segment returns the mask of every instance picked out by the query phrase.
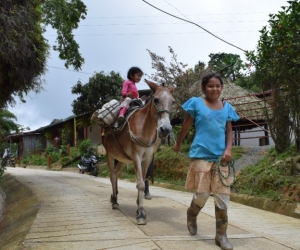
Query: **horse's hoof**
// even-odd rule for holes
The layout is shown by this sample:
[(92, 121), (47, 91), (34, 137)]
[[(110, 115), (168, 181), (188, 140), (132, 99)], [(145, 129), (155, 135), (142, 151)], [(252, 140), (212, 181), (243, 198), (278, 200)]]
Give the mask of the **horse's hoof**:
[(137, 225), (146, 225), (146, 219), (142, 218), (138, 218), (137, 221)]
[(137, 213), (137, 218), (136, 216), (137, 222), (137, 224), (140, 225), (145, 225), (146, 223), (146, 216), (144, 208), (138, 208)]
[(149, 192), (148, 194), (144, 195), (144, 199), (151, 200), (152, 198)]
[(118, 203), (114, 203), (113, 205), (112, 203), (112, 209), (117, 210), (119, 210), (119, 204)]

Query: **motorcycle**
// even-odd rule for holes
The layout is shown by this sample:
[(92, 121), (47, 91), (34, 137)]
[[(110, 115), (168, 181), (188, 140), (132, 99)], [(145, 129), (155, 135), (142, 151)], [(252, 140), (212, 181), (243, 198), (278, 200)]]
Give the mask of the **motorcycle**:
[(9, 149), (5, 149), (5, 151), (2, 157), (1, 166), (4, 167), (7, 165), (13, 167), (15, 167), (16, 163), (15, 162), (15, 157), (13, 153), (11, 153)]
[(97, 156), (93, 155), (88, 158), (82, 156), (80, 161), (78, 165), (77, 165), (79, 169), (79, 173), (85, 174), (83, 173), (85, 172), (89, 172), (89, 174), (93, 176), (97, 176), (97, 167), (96, 165), (98, 162)]

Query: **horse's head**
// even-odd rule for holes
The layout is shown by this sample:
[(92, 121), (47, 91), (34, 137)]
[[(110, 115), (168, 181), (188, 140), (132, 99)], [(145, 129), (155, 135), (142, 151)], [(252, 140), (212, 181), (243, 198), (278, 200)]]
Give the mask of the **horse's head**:
[(150, 81), (146, 80), (145, 81), (153, 92), (151, 99), (151, 103), (155, 108), (155, 112), (157, 113), (158, 125), (158, 132), (160, 137), (167, 137), (172, 130), (171, 122), (171, 118), (173, 110), (173, 106), (175, 102), (173, 95), (174, 87), (163, 87), (156, 84)]

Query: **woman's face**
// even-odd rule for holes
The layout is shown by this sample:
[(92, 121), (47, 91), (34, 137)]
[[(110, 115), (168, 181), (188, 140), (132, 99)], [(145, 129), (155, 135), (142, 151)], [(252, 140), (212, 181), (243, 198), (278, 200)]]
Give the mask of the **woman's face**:
[(220, 96), (222, 92), (223, 88), (223, 87), (219, 79), (212, 77), (212, 79), (211, 77), (205, 87), (202, 87), (202, 89), (204, 93), (208, 99), (215, 100), (219, 99)]
[(140, 81), (142, 77), (142, 73), (140, 72), (135, 74), (134, 74), (131, 80), (136, 83), (140, 82)]

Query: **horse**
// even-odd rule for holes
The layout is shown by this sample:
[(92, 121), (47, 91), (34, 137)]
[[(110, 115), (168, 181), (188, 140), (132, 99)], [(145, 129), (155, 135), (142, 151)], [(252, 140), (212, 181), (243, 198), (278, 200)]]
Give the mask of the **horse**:
[(119, 133), (112, 133), (104, 131), (104, 136), (102, 142), (106, 150), (107, 162), (110, 174), (110, 179), (112, 186), (112, 194), (110, 198), (112, 205), (112, 209), (119, 209), (119, 205), (117, 201), (118, 189), (118, 176), (122, 168), (129, 163), (133, 163), (135, 171), (137, 184), (138, 193), (136, 202), (138, 207), (137, 212), (137, 225), (146, 225), (146, 215), (143, 203), (143, 198), (145, 186), (145, 178), (148, 167), (150, 164), (154, 153), (157, 149), (160, 143), (161, 139), (168, 136), (172, 129), (170, 121), (175, 101), (173, 95), (174, 87), (163, 87), (145, 79), (145, 81), (152, 91), (152, 95), (150, 101), (143, 106), (135, 110), (126, 117), (124, 128)]

